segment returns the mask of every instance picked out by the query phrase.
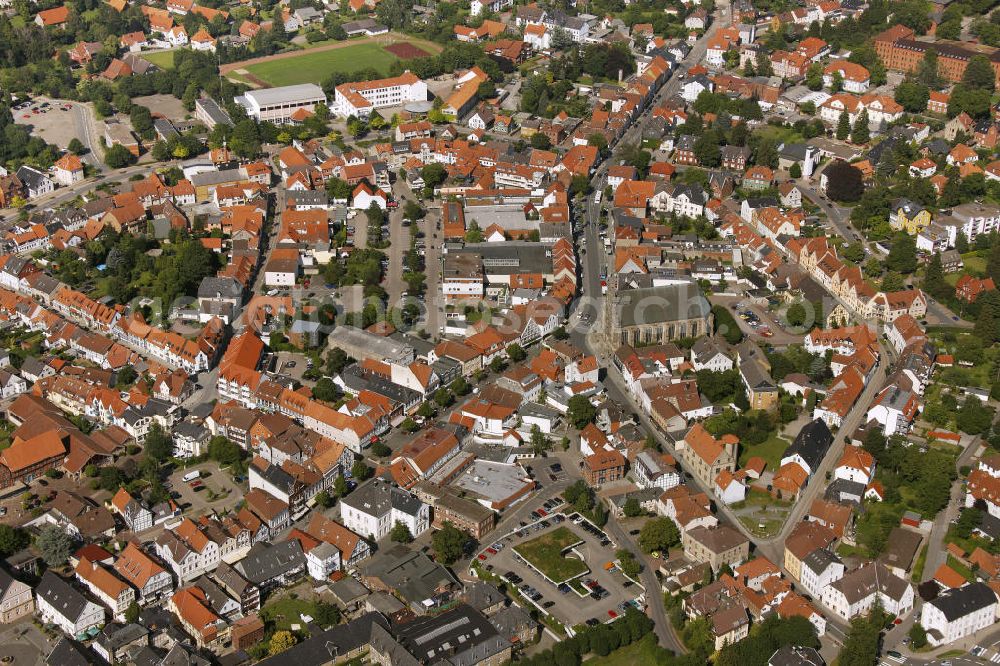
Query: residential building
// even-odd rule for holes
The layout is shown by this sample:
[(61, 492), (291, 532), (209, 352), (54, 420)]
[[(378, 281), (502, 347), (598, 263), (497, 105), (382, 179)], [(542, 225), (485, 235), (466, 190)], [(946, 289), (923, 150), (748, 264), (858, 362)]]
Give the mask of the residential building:
[(923, 605), (919, 622), (926, 632), (929, 643), (935, 647), (953, 643), (980, 630), (993, 626), (996, 622), (998, 605), (996, 593), (987, 585), (978, 581), (959, 588), (946, 591)]
[(386, 537), (397, 523), (401, 523), (409, 529), (411, 536), (417, 537), (430, 527), (430, 507), (409, 492), (376, 478), (363, 484), (348, 496), (341, 500), (341, 516), (345, 527), (358, 534), (366, 535), (379, 541)]

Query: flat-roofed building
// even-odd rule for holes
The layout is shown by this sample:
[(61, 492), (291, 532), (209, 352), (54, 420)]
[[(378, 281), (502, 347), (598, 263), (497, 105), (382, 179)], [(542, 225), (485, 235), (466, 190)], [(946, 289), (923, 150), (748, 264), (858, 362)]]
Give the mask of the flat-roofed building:
[(290, 121), (291, 117), (296, 111), (303, 109), (312, 112), (317, 104), (328, 102), (326, 96), (320, 87), (314, 84), (300, 84), (296, 85), (247, 91), (243, 96), (236, 97), (235, 101), (244, 107), (249, 115), (259, 121), (269, 121), (277, 123), (285, 123)]

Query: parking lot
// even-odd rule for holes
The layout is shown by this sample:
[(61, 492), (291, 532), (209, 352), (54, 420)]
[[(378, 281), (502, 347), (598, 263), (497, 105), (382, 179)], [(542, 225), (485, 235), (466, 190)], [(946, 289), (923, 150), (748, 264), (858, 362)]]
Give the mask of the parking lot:
[[(233, 508), (243, 498), (243, 491), (233, 482), (231, 474), (225, 470), (221, 470), (217, 463), (212, 462), (198, 465), (187, 469), (181, 468), (175, 471), (169, 478), (169, 489), (179, 495), (175, 500), (188, 514), (198, 514), (208, 509), (220, 512)], [(183, 477), (197, 470), (201, 476), (195, 480), (183, 481)]]
[[(480, 563), (517, 589), (524, 601), (567, 626), (611, 621), (623, 613), (626, 603), (641, 606), (636, 600), (644, 594), (642, 588), (625, 577), (614, 564), (616, 545), (604, 532), (564, 505), (560, 499), (552, 498), (534, 510), (529, 522), (523, 522), (515, 531), (489, 544), (478, 556)], [(528, 552), (525, 545), (535, 546), (547, 536), (565, 536), (567, 531), (573, 535), (569, 541), (576, 543), (568, 550), (568, 560), (578, 559), (588, 567), (583, 574), (564, 582), (550, 580), (514, 550), (520, 545), (522, 552)], [(571, 565), (546, 569), (550, 574), (554, 571), (574, 572), (578, 568)], [(561, 546), (562, 540), (555, 539)]]

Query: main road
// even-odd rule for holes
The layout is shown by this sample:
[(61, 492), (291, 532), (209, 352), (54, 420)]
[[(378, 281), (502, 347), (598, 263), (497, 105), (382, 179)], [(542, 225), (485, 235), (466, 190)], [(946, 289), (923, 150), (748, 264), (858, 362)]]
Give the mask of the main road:
[[(601, 331), (602, 308), (595, 307), (601, 300), (600, 272), (605, 255), (598, 232), (601, 205), (591, 197), (586, 197), (584, 214), (576, 223), (584, 223), (579, 248), (582, 256), (581, 297), (573, 305), (572, 315), (576, 320), (583, 310), (591, 315), (591, 326), (584, 330), (578, 325), (573, 326), (571, 334), (574, 343), (601, 359), (601, 366), (609, 367), (610, 350)], [(682, 79), (676, 74), (700, 62), (705, 55), (709, 35), (715, 33), (716, 27), (696, 42), (685, 60), (680, 63), (641, 114), (616, 143), (620, 145), (638, 142), (653, 108), (663, 100), (679, 91)], [(660, 585), (653, 571), (650, 560), (646, 559), (641, 576), (646, 593), (647, 613), (653, 621), (660, 645), (677, 653), (686, 651), (670, 623), (660, 596)], [(619, 385), (608, 385), (610, 397), (631, 406), (649, 432), (658, 433), (649, 421), (647, 416)], [(621, 546), (637, 553), (641, 552), (634, 540), (612, 516), (605, 527)], [(591, 179), (592, 191), (603, 191), (609, 160), (605, 160), (597, 168)], [(731, 24), (729, 2), (723, 1), (717, 6), (714, 18), (715, 26), (722, 26)], [(615, 372), (609, 370), (608, 377), (614, 382), (620, 381)]]

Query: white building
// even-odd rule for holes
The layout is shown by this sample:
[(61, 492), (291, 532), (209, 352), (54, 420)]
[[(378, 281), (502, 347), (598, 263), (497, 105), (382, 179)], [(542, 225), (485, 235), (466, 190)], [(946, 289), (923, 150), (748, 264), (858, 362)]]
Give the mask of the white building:
[(248, 115), (259, 121), (269, 121), (277, 123), (286, 123), (297, 110), (302, 109), (313, 112), (317, 104), (326, 104), (327, 100), (326, 95), (320, 87), (314, 84), (300, 84), (289, 86), (252, 90), (247, 91), (243, 96), (238, 97), (234, 100), (247, 110)]
[(388, 535), (397, 522), (406, 526), (414, 538), (430, 528), (430, 506), (424, 503), (407, 491), (378, 479), (372, 479), (359, 487), (347, 497), (341, 500), (341, 516), (344, 526), (358, 534), (380, 540)]
[(642, 488), (659, 488), (663, 490), (667, 490), (680, 484), (680, 475), (676, 469), (666, 464), (649, 451), (642, 451), (636, 457), (632, 465), (632, 473), (636, 484)]
[(733, 369), (735, 361), (723, 351), (718, 343), (713, 338), (701, 337), (692, 347), (690, 351), (690, 357), (692, 365), (695, 371), (707, 370), (714, 372), (723, 372)]
[(871, 562), (845, 574), (841, 578), (822, 590), (821, 598), (823, 603), (843, 620), (848, 621), (860, 615), (866, 615), (877, 601), (885, 612), (891, 615), (904, 616), (913, 609), (914, 593), (912, 586), (905, 580), (892, 573), (883, 564)]
[(221, 561), (221, 554), (219, 545), (207, 537), (192, 520), (185, 518), (177, 527), (166, 531), (155, 541), (155, 553), (171, 568), (181, 584), (186, 584), (203, 574), (214, 570)]
[(307, 570), (309, 574), (313, 579), (321, 581), (328, 581), (330, 574), (341, 569), (341, 554), (339, 549), (335, 546), (327, 542), (323, 542), (310, 550), (306, 554), (306, 560)]
[(492, 13), (499, 13), (513, 5), (513, 0), (472, 0), (470, 7), (470, 14), (473, 16), (479, 16), (485, 9)]
[(817, 549), (803, 559), (800, 574), (800, 582), (805, 590), (815, 599), (821, 598), (823, 590), (844, 576), (845, 568), (843, 562), (833, 553), (826, 549)]
[(951, 589), (923, 605), (919, 624), (926, 630), (928, 642), (934, 646), (950, 644), (964, 637), (991, 626), (996, 622), (998, 608), (996, 595), (988, 586), (981, 582), (977, 582), (955, 589)]
[(336, 87), (335, 96), (331, 110), (335, 115), (346, 117), (350, 116), (367, 117), (375, 109), (402, 105), (408, 102), (421, 102), (427, 100), (427, 87), (425, 82), (411, 72), (406, 71), (401, 76), (371, 81), (345, 83)]
[(105, 610), (102, 606), (87, 600), (84, 595), (50, 570), (45, 573), (35, 590), (36, 610), (43, 622), (58, 625), (65, 634), (72, 637), (82, 634), (105, 623)]

